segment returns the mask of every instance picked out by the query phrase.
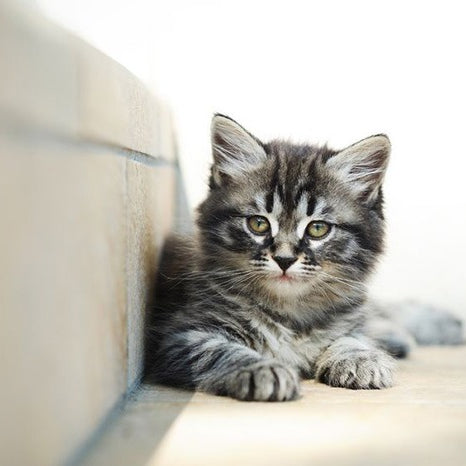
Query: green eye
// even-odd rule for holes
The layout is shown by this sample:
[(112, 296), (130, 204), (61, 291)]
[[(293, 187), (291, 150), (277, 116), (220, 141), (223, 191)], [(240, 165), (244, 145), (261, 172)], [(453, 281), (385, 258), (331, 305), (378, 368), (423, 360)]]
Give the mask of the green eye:
[(309, 223), (306, 230), (308, 235), (312, 238), (315, 239), (320, 239), (326, 236), (329, 232), (331, 227), (328, 223), (319, 221), (315, 221)]
[(265, 217), (261, 216), (252, 216), (248, 218), (247, 219), (247, 223), (248, 227), (252, 233), (259, 235), (263, 235), (264, 234), (270, 230), (270, 226), (269, 222)]

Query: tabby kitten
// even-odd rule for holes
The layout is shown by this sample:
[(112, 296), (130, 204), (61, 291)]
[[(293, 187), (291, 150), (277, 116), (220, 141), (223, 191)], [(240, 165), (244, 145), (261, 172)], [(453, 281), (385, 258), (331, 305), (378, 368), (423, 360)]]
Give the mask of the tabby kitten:
[[(383, 249), (384, 226), (382, 184), (390, 153), (390, 140), (382, 134), (369, 137), (342, 150), (277, 141), (264, 144), (229, 117), (217, 114), (212, 121), (212, 142), (214, 161), (211, 171), (209, 195), (198, 209), (196, 238), (172, 238), (167, 244), (158, 281), (157, 310), (151, 317), (150, 336), (155, 347), (148, 352), (151, 376), (158, 382), (246, 400), (290, 401), (300, 395), (299, 378), (315, 378), (332, 386), (356, 389), (375, 389), (392, 386), (393, 360), (389, 352), (402, 357), (409, 348), (411, 337), (386, 318), (367, 301), (365, 283)], [(376, 325), (367, 323), (374, 312), (381, 317)]]

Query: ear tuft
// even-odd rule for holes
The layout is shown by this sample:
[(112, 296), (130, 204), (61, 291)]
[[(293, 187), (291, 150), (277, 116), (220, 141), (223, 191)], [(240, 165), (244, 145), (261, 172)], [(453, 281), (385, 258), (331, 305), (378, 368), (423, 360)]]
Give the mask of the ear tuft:
[(261, 142), (235, 121), (229, 117), (219, 114), (215, 114), (212, 120), (211, 129), (211, 140), (214, 160), (213, 173), (216, 182), (220, 185), (222, 175), (232, 178), (247, 174), (253, 169), (265, 161), (267, 156)]
[(391, 146), (389, 138), (383, 134), (378, 134), (362, 140), (350, 146), (331, 157), (327, 163), (328, 168), (334, 171), (335, 175), (352, 186), (352, 188), (365, 202), (370, 203), (377, 199), (384, 177), (390, 156)]

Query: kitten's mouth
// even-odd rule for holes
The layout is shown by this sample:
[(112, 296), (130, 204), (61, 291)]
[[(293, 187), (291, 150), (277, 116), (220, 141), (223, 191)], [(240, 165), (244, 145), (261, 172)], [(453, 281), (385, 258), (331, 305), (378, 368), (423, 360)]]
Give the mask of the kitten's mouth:
[(288, 282), (293, 281), (293, 277), (290, 276), (285, 273), (283, 273), (283, 274), (277, 277), (278, 281), (283, 282)]

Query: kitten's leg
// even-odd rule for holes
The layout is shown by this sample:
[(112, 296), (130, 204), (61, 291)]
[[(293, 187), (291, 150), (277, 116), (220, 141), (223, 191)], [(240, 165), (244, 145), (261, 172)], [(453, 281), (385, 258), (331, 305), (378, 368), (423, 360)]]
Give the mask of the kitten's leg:
[(464, 328), (462, 320), (451, 313), (447, 311), (430, 306), (423, 305), (419, 303), (410, 301), (383, 305), (378, 303), (376, 306), (377, 312), (382, 317), (390, 320), (394, 324), (406, 330), (415, 340), (419, 345), (455, 345), (464, 343)]
[(320, 381), (332, 386), (354, 389), (376, 389), (388, 387), (392, 386), (392, 373), (394, 365), (394, 360), (386, 353), (378, 348), (368, 339), (362, 336), (347, 336), (339, 339), (332, 343), (319, 357), (316, 363), (316, 378)]
[(283, 401), (296, 399), (299, 395), (299, 378), (295, 369), (286, 366), (272, 359), (266, 359), (257, 352), (237, 341), (232, 340), (224, 334), (198, 330), (188, 330), (181, 332), (177, 332), (165, 340), (159, 354), (158, 361), (154, 369), (156, 381), (182, 387), (198, 389), (212, 394), (228, 396), (242, 400), (269, 401)]

